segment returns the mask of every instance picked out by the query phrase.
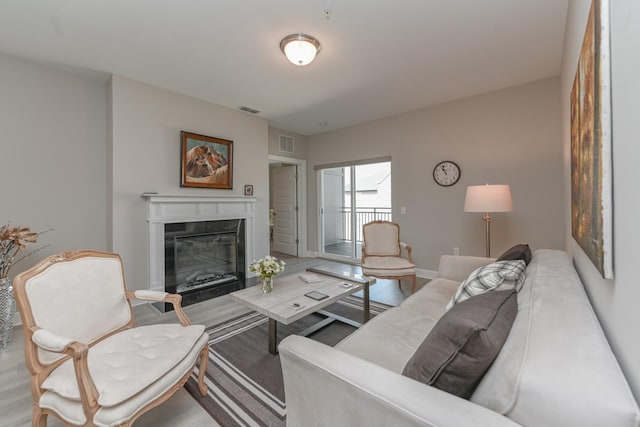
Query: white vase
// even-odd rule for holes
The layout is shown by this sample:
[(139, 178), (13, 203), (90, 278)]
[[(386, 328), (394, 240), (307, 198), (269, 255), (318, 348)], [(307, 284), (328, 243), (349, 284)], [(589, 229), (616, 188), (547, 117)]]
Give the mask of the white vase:
[(13, 336), (13, 320), (16, 310), (15, 301), (13, 295), (12, 281), (8, 278), (0, 278), (0, 352), (2, 352), (12, 340)]
[(270, 293), (273, 289), (273, 277), (262, 277), (264, 278), (260, 278), (260, 285), (264, 293)]

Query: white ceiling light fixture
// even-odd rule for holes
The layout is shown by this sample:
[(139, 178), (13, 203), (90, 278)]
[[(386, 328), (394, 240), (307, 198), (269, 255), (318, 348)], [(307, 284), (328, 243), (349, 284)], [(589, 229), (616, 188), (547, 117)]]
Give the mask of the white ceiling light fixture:
[(313, 61), (321, 49), (321, 44), (317, 39), (310, 35), (297, 33), (289, 35), (283, 38), (280, 43), (280, 49), (290, 62), (298, 66), (303, 66), (307, 65)]

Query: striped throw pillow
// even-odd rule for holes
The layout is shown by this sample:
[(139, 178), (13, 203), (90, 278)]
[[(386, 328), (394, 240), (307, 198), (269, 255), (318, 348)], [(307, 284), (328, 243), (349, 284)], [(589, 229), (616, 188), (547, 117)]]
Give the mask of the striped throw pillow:
[(495, 289), (506, 290), (514, 289), (518, 292), (524, 282), (526, 265), (523, 260), (506, 260), (499, 261), (480, 267), (475, 270), (463, 281), (446, 307), (445, 311), (447, 311), (456, 304), (473, 296), (482, 294)]

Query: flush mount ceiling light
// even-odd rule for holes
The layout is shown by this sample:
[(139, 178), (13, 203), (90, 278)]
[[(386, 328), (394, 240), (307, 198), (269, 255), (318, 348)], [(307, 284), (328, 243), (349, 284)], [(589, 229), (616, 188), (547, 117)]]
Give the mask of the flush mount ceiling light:
[(313, 61), (321, 48), (320, 42), (315, 38), (306, 34), (292, 34), (283, 38), (280, 43), (280, 49), (290, 62), (298, 66), (305, 66)]

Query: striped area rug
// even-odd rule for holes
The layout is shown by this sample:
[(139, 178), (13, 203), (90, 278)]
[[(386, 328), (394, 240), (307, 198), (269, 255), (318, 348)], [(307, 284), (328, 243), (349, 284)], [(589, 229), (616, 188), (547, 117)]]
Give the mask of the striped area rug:
[[(270, 354), (267, 348), (268, 318), (256, 312), (251, 312), (206, 329), (210, 336), (209, 349), (209, 363), (207, 368), (206, 379), (209, 390), (206, 397), (201, 396), (196, 385), (197, 371), (186, 385), (186, 389), (215, 420), (224, 427), (245, 426), (285, 426), (286, 406), (284, 400), (284, 389), (279, 356)], [(315, 340), (333, 346), (356, 329), (341, 322), (334, 322), (309, 337)], [(350, 295), (327, 307), (327, 311), (358, 321), (362, 320), (362, 299)], [(278, 325), (278, 339), (303, 330), (321, 320), (325, 317), (314, 313), (290, 325)], [(371, 307), (372, 317), (391, 307), (386, 305), (372, 302)]]

